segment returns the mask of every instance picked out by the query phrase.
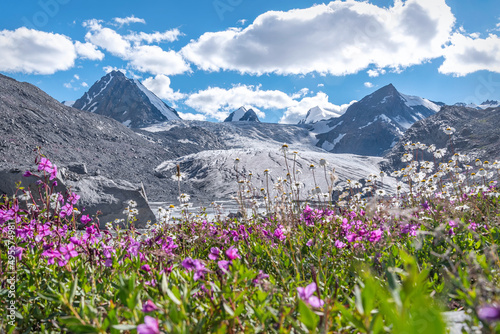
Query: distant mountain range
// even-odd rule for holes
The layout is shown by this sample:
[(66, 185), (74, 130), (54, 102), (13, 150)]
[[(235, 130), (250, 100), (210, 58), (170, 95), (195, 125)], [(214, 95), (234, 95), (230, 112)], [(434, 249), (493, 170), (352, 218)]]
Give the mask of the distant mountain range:
[(251, 109), (247, 110), (245, 107), (241, 107), (235, 111), (234, 111), (223, 121), (226, 122), (246, 121), (251, 122), (260, 122), (260, 121), (257, 115), (253, 109)]
[(397, 91), (393, 85), (389, 84), (349, 106), (345, 113), (338, 117), (314, 123), (311, 127), (311, 131), (316, 134), (318, 141), (316, 145), (332, 153), (351, 153), (363, 155), (382, 156), (397, 143), (407, 129), (415, 122), (431, 115), (440, 110), (440, 105), (423, 98), (403, 94)]
[[(452, 139), (454, 149), (489, 159), (500, 158), (500, 133), (498, 129), (500, 108), (485, 108), (496, 105), (497, 101), (485, 101), (480, 108), (449, 106), (401, 93), (392, 85), (387, 85), (348, 107), (341, 115), (313, 107), (301, 123), (296, 125), (261, 123), (253, 110), (242, 107), (235, 111), (222, 123), (181, 120), (174, 111), (136, 80), (128, 79), (120, 72), (111, 72), (94, 84), (86, 94), (73, 105), (87, 110), (78, 110), (59, 103), (34, 86), (0, 75), (0, 182), (0, 193), (10, 171), (21, 171), (32, 166), (34, 147), (41, 146), (44, 153), (67, 173), (65, 182), (87, 189), (98, 180), (104, 190), (110, 182), (126, 180), (137, 184), (142, 181), (149, 200), (177, 203), (177, 184), (171, 177), (178, 163), (187, 176), (182, 185), (182, 191), (190, 194), (195, 202), (207, 203), (217, 199), (229, 199), (235, 195), (237, 188), (234, 158), (240, 157), (242, 172), (255, 174), (254, 182), (259, 186), (265, 179), (262, 173), (265, 169), (273, 170), (272, 179), (284, 175), (285, 165), (279, 149), (283, 143), (289, 144), (290, 150), (299, 151), (304, 160), (296, 166), (306, 172), (308, 165), (324, 157), (337, 171), (341, 180), (364, 177), (380, 168), (400, 168), (403, 144), (407, 141), (418, 141), (451, 149), (448, 138), (440, 129), (445, 125), (458, 129)], [(305, 176), (306, 188), (312, 186)]]
[(75, 101), (72, 107), (82, 110), (106, 116), (114, 119), (131, 128), (138, 128), (166, 121), (180, 119), (177, 111), (169, 106), (145, 87), (139, 80), (129, 79), (121, 71), (112, 71), (93, 84), (89, 90), (79, 99)]

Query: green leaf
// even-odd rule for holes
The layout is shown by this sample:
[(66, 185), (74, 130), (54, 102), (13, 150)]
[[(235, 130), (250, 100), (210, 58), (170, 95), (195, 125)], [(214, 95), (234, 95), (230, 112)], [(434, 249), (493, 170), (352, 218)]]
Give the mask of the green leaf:
[(163, 273), (160, 286), (160, 291), (164, 294), (166, 294), (168, 289), (168, 283), (165, 272)]
[(165, 290), (170, 299), (176, 304), (179, 305), (181, 305), (181, 302), (170, 289), (166, 288), (166, 290)]
[(78, 285), (78, 276), (76, 276), (75, 280), (72, 282), (70, 290), (69, 303), (72, 304), (76, 293), (76, 289)]
[(298, 307), (300, 315), (300, 320), (310, 331), (314, 331), (316, 329), (320, 319), (318, 315), (316, 315), (302, 300), (298, 300)]

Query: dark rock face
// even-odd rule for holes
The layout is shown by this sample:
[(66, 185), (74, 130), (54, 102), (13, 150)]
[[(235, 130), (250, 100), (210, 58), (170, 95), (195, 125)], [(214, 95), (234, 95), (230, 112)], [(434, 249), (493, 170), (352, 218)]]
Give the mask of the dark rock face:
[(326, 123), (331, 130), (316, 136), (319, 140), (317, 145), (333, 153), (350, 153), (373, 156), (381, 156), (396, 144), (406, 129), (410, 127), (414, 122), (427, 117), (435, 113), (439, 106), (427, 100), (416, 97), (400, 94), (393, 85), (389, 84), (350, 106), (344, 114)]
[(260, 121), (257, 115), (253, 109), (251, 109), (247, 110), (245, 107), (241, 107), (237, 110), (232, 112), (224, 121), (225, 122), (247, 121), (248, 122), (260, 122)]
[(153, 124), (175, 119), (180, 119), (176, 110), (170, 107), (146, 88), (137, 80), (129, 79), (122, 73), (118, 71), (112, 71), (98, 81), (79, 99), (73, 105), (74, 108), (106, 116), (114, 119), (131, 128), (138, 128), (147, 126)]
[[(487, 159), (491, 160), (500, 158), (500, 133), (499, 129), (500, 119), (500, 108), (493, 108), (482, 110), (455, 105), (453, 106), (445, 106), (437, 113), (426, 119), (417, 122), (409, 129), (406, 132), (399, 143), (392, 148), (385, 157), (388, 160), (384, 167), (389, 170), (395, 170), (403, 167), (407, 164), (401, 162), (401, 156), (405, 153), (404, 144), (408, 142), (419, 142), (428, 145), (434, 144), (438, 148), (446, 148), (448, 153), (443, 160), (448, 161), (453, 152), (467, 154), (474, 158)], [(456, 132), (450, 137), (441, 130), (448, 126), (455, 128)], [(423, 159), (433, 161), (433, 156), (429, 153), (424, 153)]]

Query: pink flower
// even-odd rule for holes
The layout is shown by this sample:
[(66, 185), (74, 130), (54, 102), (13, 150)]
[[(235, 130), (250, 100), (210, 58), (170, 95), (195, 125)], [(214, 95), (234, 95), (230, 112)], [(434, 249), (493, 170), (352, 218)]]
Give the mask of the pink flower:
[(64, 256), (66, 260), (68, 260), (74, 257), (78, 256), (78, 252), (74, 249), (74, 245), (73, 243), (69, 243), (68, 245), (59, 247), (59, 252)]
[(229, 271), (229, 266), (231, 263), (231, 261), (221, 260), (222, 261), (218, 261), (218, 266), (224, 273), (228, 273)]
[(187, 258), (183, 260), (181, 264), (183, 267), (189, 271), (193, 270), (196, 267), (193, 259), (191, 258)]
[(61, 208), (60, 213), (60, 217), (62, 218), (71, 216), (71, 215), (73, 211), (73, 206), (69, 203), (67, 203)]
[(20, 261), (22, 259), (22, 255), (24, 250), (25, 249), (21, 247), (17, 247), (14, 249), (14, 253), (13, 255)]
[[(52, 180), (56, 178), (57, 176), (57, 166), (55, 165), (53, 165), (51, 172), (50, 170), (50, 175), (49, 180)], [(57, 183), (55, 182), (54, 181), (55, 185), (53, 186), (57, 186)]]
[(452, 226), (452, 228), (457, 226), (457, 223), (455, 221), (451, 220), (448, 222), (448, 224), (451, 228)]
[(137, 333), (140, 334), (158, 334), (160, 333), (158, 320), (154, 318), (149, 316), (145, 316), (144, 320), (144, 324), (142, 324), (138, 325), (137, 329)]
[(313, 282), (306, 287), (305, 288), (301, 287), (298, 287), (297, 289), (299, 297), (306, 303), (316, 308), (322, 307), (324, 305), (324, 301), (323, 301), (319, 298), (313, 295), (317, 288), (316, 283)]
[(147, 264), (146, 264), (142, 266), (141, 265), (141, 269), (149, 273), (151, 271), (151, 267)]
[(90, 215), (82, 215), (81, 220), (81, 222), (85, 225), (86, 225), (92, 221), (92, 219), (88, 216)]
[(227, 257), (231, 260), (233, 260), (237, 258), (241, 258), (240, 254), (239, 256), (238, 253), (238, 249), (233, 246), (232, 246), (228, 249), (227, 249), (225, 253)]
[(149, 300), (143, 304), (142, 312), (147, 313), (152, 312), (158, 310), (158, 307), (150, 300)]
[(346, 244), (339, 240), (336, 240), (335, 243), (335, 247), (339, 249), (341, 249), (347, 246), (346, 245)]
[(52, 171), (53, 166), (52, 164), (47, 158), (43, 157), (42, 156), (41, 160), (38, 165), (38, 171), (42, 171), (42, 170), (46, 172), (51, 173)]
[(372, 242), (378, 242), (381, 238), (383, 236), (383, 232), (380, 228), (376, 230), (371, 232), (370, 234), (369, 241)]
[(311, 239), (305, 244), (309, 247), (311, 247), (313, 243), (313, 239)]
[(212, 247), (208, 256), (209, 259), (212, 260), (217, 260), (219, 258), (220, 254), (220, 249), (216, 247)]
[(32, 173), (28, 170), (26, 170), (23, 175), (24, 177), (28, 177), (32, 175)]
[(68, 201), (72, 204), (75, 205), (80, 198), (80, 196), (79, 195), (75, 193), (71, 193), (70, 197), (69, 195)]

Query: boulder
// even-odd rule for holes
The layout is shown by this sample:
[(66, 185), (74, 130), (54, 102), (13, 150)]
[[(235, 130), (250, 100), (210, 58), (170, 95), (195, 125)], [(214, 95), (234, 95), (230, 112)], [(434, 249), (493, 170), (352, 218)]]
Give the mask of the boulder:
[[(100, 212), (98, 216), (100, 228), (105, 228), (106, 222), (112, 222), (116, 219), (126, 219), (127, 217), (123, 212), (128, 205), (129, 200), (134, 200), (138, 205), (134, 208), (138, 210), (137, 219), (134, 227), (143, 228), (147, 221), (155, 221), (155, 216), (149, 205), (147, 200), (143, 193), (141, 185), (136, 185), (126, 181), (120, 180), (112, 180), (102, 176), (83, 176), (77, 179), (66, 179), (62, 177), (60, 172), (57, 179), (57, 185), (54, 191), (66, 194), (70, 190), (80, 195), (80, 198), (76, 206), (82, 213), (90, 215), (92, 217)], [(0, 170), (0, 195), (5, 194), (10, 196), (16, 193), (18, 183), (20, 182), (20, 186), (30, 190), (33, 194), (37, 194), (36, 187), (36, 182), (39, 178), (35, 176), (23, 177), (24, 169), (11, 169), (7, 170)], [(18, 191), (18, 195), (22, 194)]]

